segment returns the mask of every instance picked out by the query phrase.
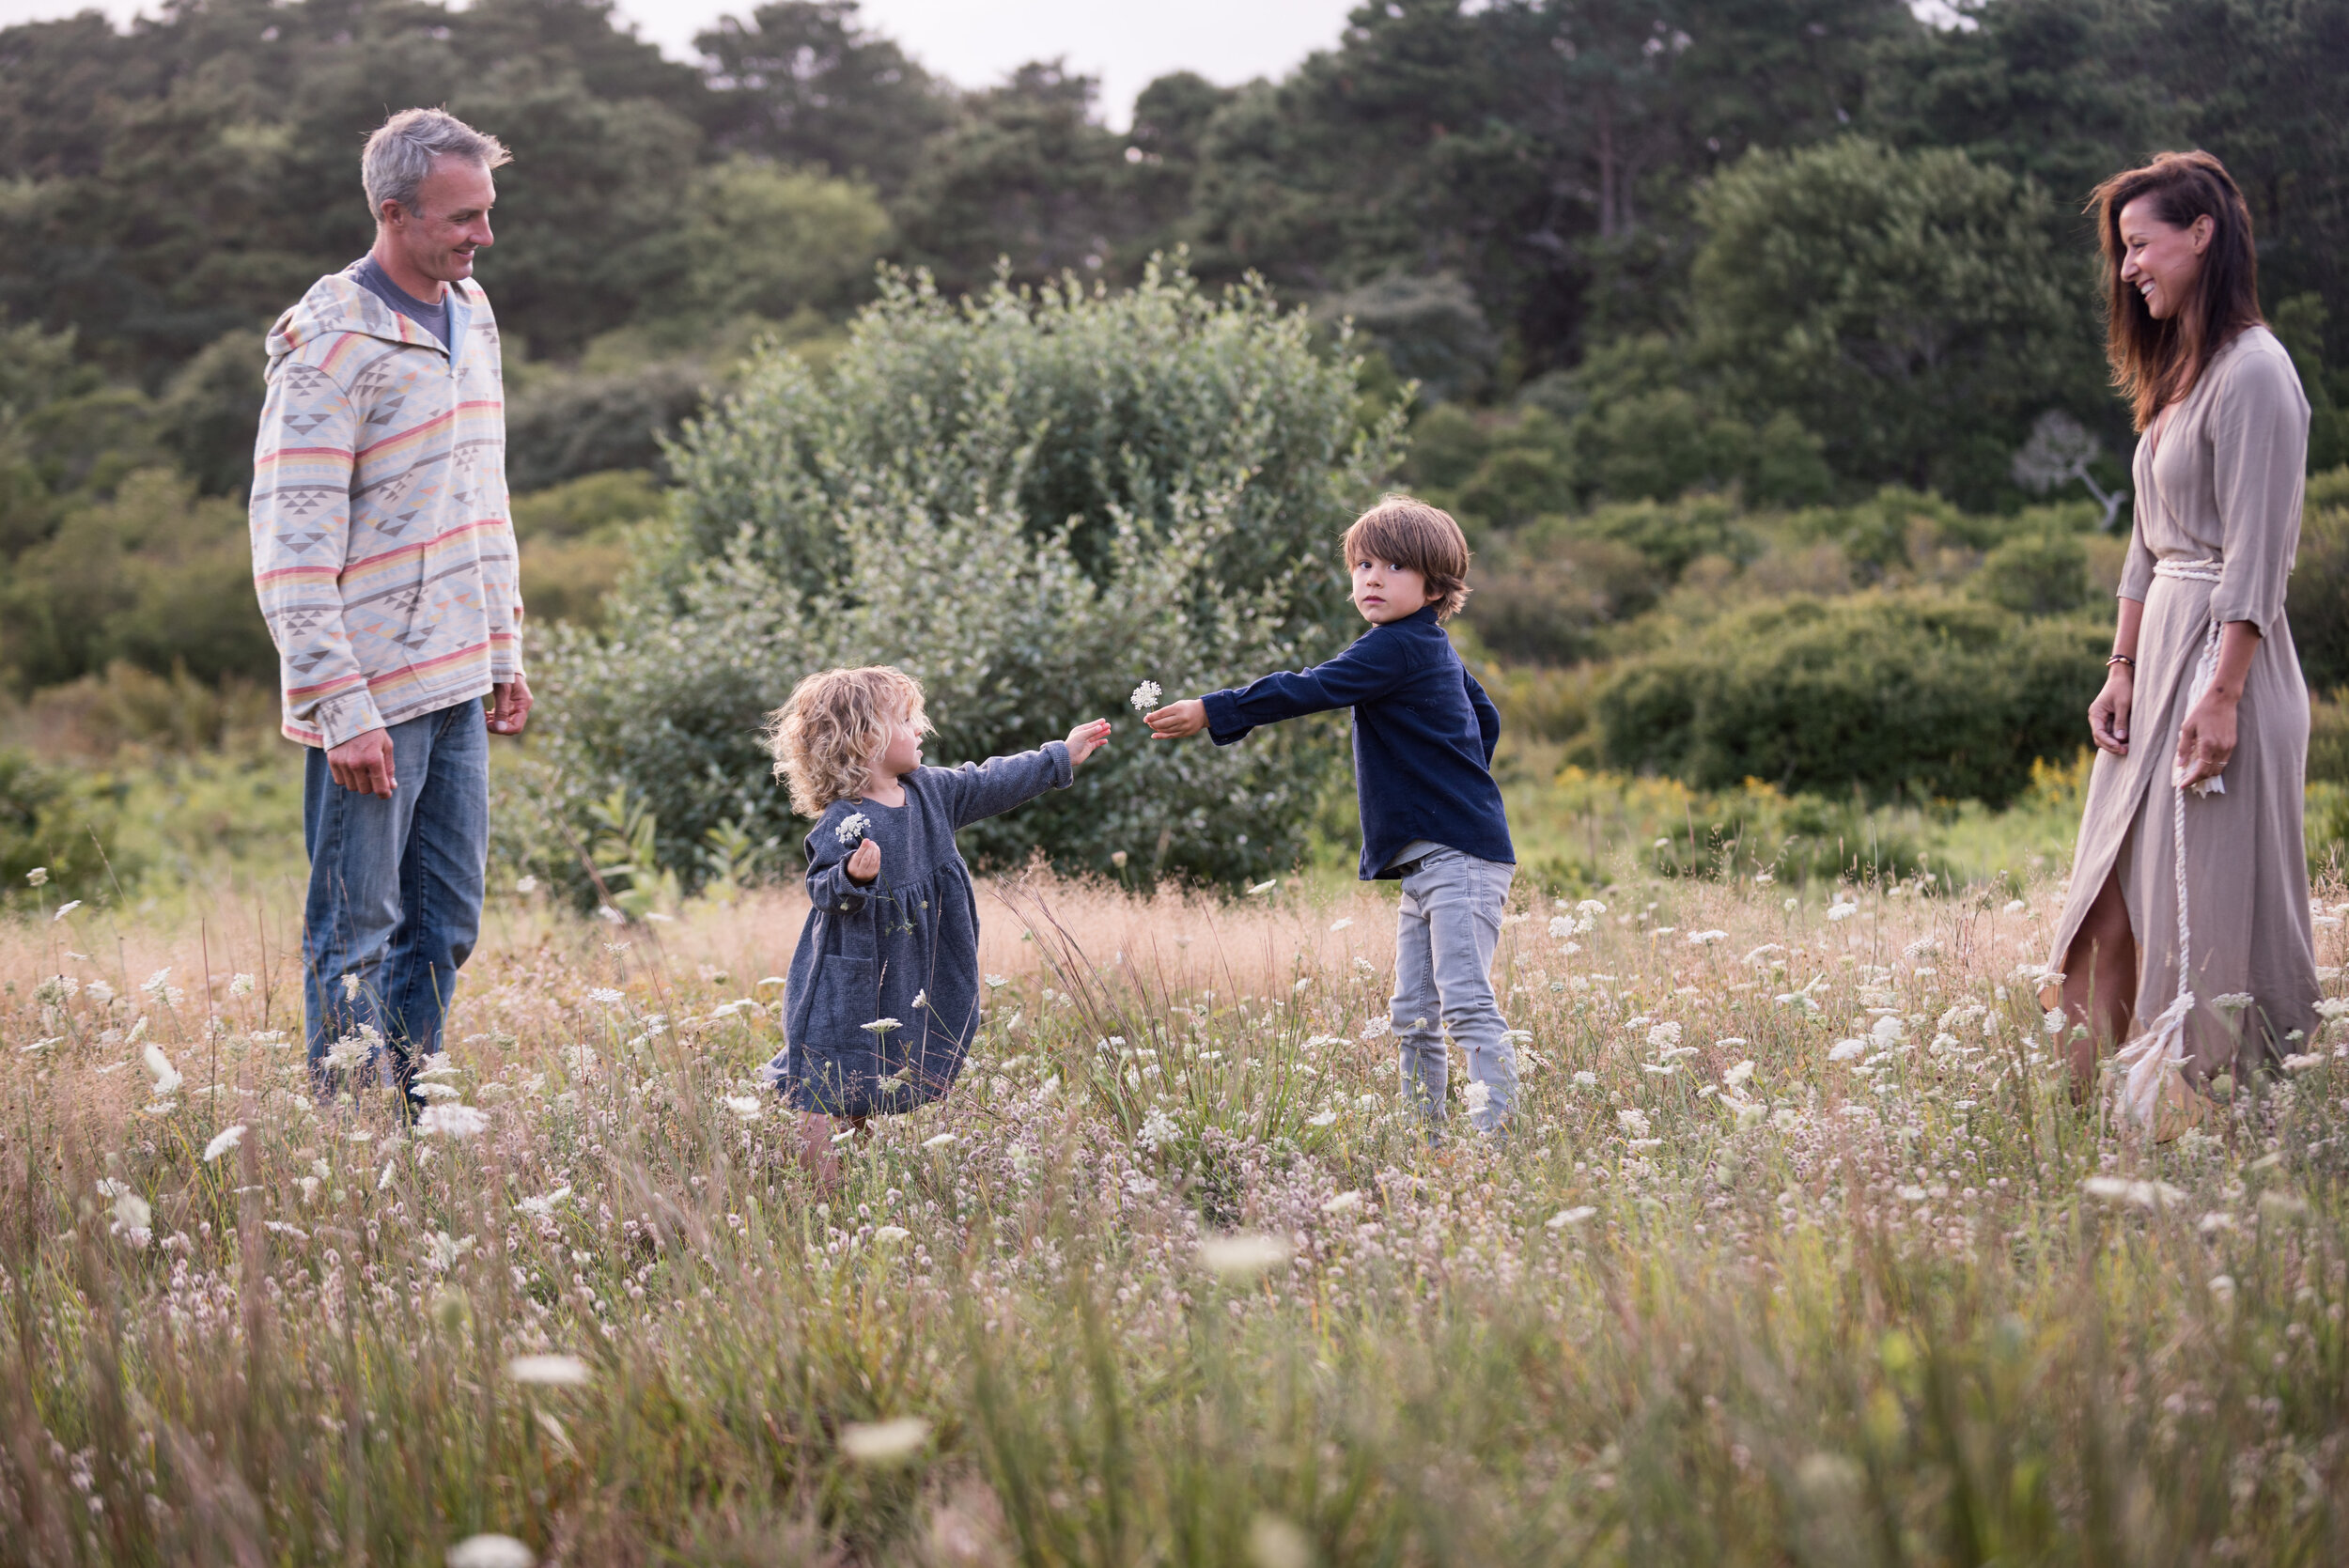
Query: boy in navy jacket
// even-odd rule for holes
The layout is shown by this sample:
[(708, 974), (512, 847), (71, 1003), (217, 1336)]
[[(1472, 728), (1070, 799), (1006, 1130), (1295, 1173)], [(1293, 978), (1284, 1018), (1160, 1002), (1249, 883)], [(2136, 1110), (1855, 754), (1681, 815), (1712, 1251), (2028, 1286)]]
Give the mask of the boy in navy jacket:
[(1306, 671), (1268, 675), (1243, 688), (1166, 705), (1145, 716), (1155, 739), (1175, 739), (1206, 731), (1216, 744), (1235, 744), (1256, 726), (1320, 711), (1350, 706), (1363, 845), (1360, 877), (1402, 880), (1392, 1017), (1407, 1094), (1432, 1126), (1445, 1119), (1446, 1035), (1467, 1054), (1470, 1119), (1481, 1132), (1503, 1128), (1517, 1099), (1514, 1052), (1493, 993), (1490, 971), (1515, 863), (1501, 792), (1488, 768), (1501, 728), (1497, 709), (1459, 659), (1439, 625), (1465, 603), (1470, 551), (1450, 515), (1408, 497), (1392, 494), (1357, 520), (1343, 538), (1355, 605), (1372, 628), (1334, 660)]

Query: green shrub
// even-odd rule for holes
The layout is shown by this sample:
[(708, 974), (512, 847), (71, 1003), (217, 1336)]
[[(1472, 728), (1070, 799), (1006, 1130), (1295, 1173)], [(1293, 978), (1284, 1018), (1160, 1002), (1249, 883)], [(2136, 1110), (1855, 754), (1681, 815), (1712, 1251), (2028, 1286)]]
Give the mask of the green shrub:
[(2349, 466), (2310, 478), (2297, 555), (2288, 586), (2287, 617), (2308, 683), (2312, 689), (2328, 690), (2349, 683)]
[(1438, 403), (1423, 407), (1410, 427), (1408, 458), (1404, 472), (1405, 484), (1415, 493), (1455, 490), (1471, 477), (1493, 444), (1493, 438), (1474, 413), (1455, 403)]
[(2108, 629), (2092, 617), (2030, 619), (1984, 604), (1915, 591), (1826, 602), (1799, 599), (1734, 613), (1707, 629), (1695, 642), (1626, 661), (1595, 699), (1604, 756), (1612, 767), (1667, 772), (1699, 787), (1720, 788), (1752, 777), (1784, 789), (1837, 794), (1856, 787), (1880, 797), (1899, 793), (2003, 803), (2027, 786), (2033, 759), (2071, 754), (2083, 734), (2084, 711), (2101, 682), (2100, 656)]
[(1459, 488), (1455, 503), (1463, 524), (1505, 528), (1518, 527), (1544, 514), (1566, 511), (1575, 502), (1573, 463), (1563, 430), (1547, 413), (1535, 409), (1527, 411), (1516, 424), (1497, 438), (1490, 452)]
[[(40, 761), (18, 750), (0, 750), (0, 910), (51, 910), (68, 900), (95, 901), (114, 877), (130, 878), (143, 866), (143, 857), (117, 842), (120, 794), (109, 777)], [(38, 889), (27, 879), (38, 869), (47, 874)]]
[(1855, 136), (1783, 150), (1751, 149), (1697, 190), (1694, 210), (1707, 234), (1690, 266), (1695, 362), (1719, 375), (1726, 411), (1759, 418), (1783, 411), (1824, 439), (1825, 460), (1845, 478), (1933, 487), (1981, 506), (2010, 491), (2009, 464), (2038, 415), (2050, 407), (2096, 407), (2102, 378), (2084, 322), (2092, 303), (2092, 272), (2080, 263), (2048, 192), (2036, 182), (1943, 147), (1903, 151)]
[(2308, 782), (2349, 785), (2349, 690), (2336, 689), (2326, 695), (2319, 695), (2311, 702), (2310, 727), (2305, 775)]
[(1530, 531), (1484, 553), (1471, 576), (1472, 592), (1462, 622), (1492, 654), (1510, 660), (1545, 665), (1569, 664), (1600, 655), (1606, 628), (1649, 607), (1670, 581), (1637, 549), (1616, 540), (1561, 532)]
[(2074, 611), (2087, 605), (2092, 598), (2086, 548), (2076, 535), (2037, 535), (2012, 539), (1992, 550), (1968, 585), (1969, 591), (1991, 603), (2021, 614), (2038, 616)]
[(979, 860), (1014, 863), (1042, 846), (1069, 867), (1177, 872), (1220, 880), (1285, 869), (1300, 850), (1315, 797), (1342, 754), (1336, 723), (1286, 726), (1231, 748), (1147, 744), (1126, 700), (1138, 681), (1158, 680), (1171, 698), (1328, 657), (1346, 636), (1346, 582), (1332, 547), (1397, 456), (1399, 409), (1367, 430), (1358, 424), (1353, 365), (1315, 353), (1309, 323), (1252, 287), (1207, 299), (1187, 276), (1155, 274), (1128, 294), (1054, 288), (952, 305), (926, 287), (892, 278), (821, 384), (794, 356), (769, 353), (672, 454), (683, 484), (661, 569), (621, 593), (602, 635), (558, 634), (541, 666), (551, 723), (548, 805), (568, 820), (624, 784), (656, 815), (661, 863), (682, 867), (719, 825), (799, 841), (755, 733), (760, 719), (808, 672), (843, 663), (894, 662), (925, 682), (939, 732), (928, 754), (945, 764), (1035, 746), (1097, 715), (1119, 721), (1119, 737), (1069, 790), (969, 831), (965, 849)]
[(587, 626), (600, 623), (604, 599), (620, 582), (631, 559), (630, 539), (640, 526), (666, 514), (668, 501), (646, 470), (621, 470), (589, 474), (512, 500), (513, 520), (520, 551), (523, 600), (532, 622), (542, 624), (562, 621)]
[(662, 463), (661, 441), (702, 406), (710, 374), (696, 361), (679, 358), (611, 372), (544, 370), (523, 378), (507, 401), (507, 482), (517, 492), (541, 489), (605, 470), (651, 470)]
[(21, 683), (36, 686), (70, 680), (122, 658), (160, 675), (180, 664), (207, 682), (232, 675), (273, 683), (278, 660), (253, 592), (245, 508), (240, 501), (196, 496), (194, 482), (167, 469), (146, 469), (127, 477), (111, 501), (68, 511), (54, 537), (23, 552), (0, 588), (0, 667), (12, 667)]

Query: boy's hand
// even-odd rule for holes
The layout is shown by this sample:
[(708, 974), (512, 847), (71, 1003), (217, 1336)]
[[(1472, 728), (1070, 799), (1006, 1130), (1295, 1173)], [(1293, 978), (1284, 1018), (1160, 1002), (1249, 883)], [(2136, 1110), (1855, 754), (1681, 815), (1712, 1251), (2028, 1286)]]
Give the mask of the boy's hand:
[(882, 859), (878, 845), (869, 837), (861, 842), (846, 862), (845, 870), (850, 880), (860, 885), (869, 885), (877, 878)]
[(1078, 725), (1069, 732), (1066, 741), (1073, 767), (1083, 764), (1095, 751), (1105, 745), (1113, 726), (1106, 720), (1095, 720)]
[(1187, 698), (1165, 706), (1144, 715), (1154, 739), (1169, 739), (1183, 738), (1199, 733), (1206, 727), (1207, 718), (1203, 700)]

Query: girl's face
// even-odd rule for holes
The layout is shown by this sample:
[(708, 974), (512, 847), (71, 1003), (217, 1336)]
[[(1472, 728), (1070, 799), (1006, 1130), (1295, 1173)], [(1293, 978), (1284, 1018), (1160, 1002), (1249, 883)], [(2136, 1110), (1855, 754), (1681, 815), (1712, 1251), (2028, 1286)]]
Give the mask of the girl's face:
[(1354, 563), (1351, 568), (1351, 598), (1361, 613), (1374, 625), (1382, 625), (1412, 615), (1430, 602), (1423, 573), (1391, 562), (1364, 560)]
[(2123, 249), (2120, 278), (2139, 290), (2153, 318), (2167, 319), (2193, 296), (2215, 225), (2208, 215), (2198, 216), (2191, 225), (2182, 227), (2170, 225), (2158, 215), (2156, 199), (2149, 194), (2129, 202), (2120, 213), (2119, 231)]
[(887, 737), (872, 770), (878, 778), (894, 780), (918, 769), (922, 764), (922, 724), (909, 712), (900, 714), (888, 729)]

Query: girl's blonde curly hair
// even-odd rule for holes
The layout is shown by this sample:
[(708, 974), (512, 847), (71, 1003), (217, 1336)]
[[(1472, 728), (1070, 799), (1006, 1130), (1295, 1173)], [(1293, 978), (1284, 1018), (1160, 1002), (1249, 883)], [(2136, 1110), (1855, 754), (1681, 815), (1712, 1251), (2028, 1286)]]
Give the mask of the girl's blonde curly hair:
[(889, 725), (903, 717), (921, 734), (931, 733), (920, 683), (892, 666), (824, 670), (802, 678), (783, 706), (770, 713), (762, 735), (774, 760), (773, 773), (787, 783), (793, 810), (804, 817), (817, 818), (834, 801), (861, 797), (870, 765), (886, 742)]

